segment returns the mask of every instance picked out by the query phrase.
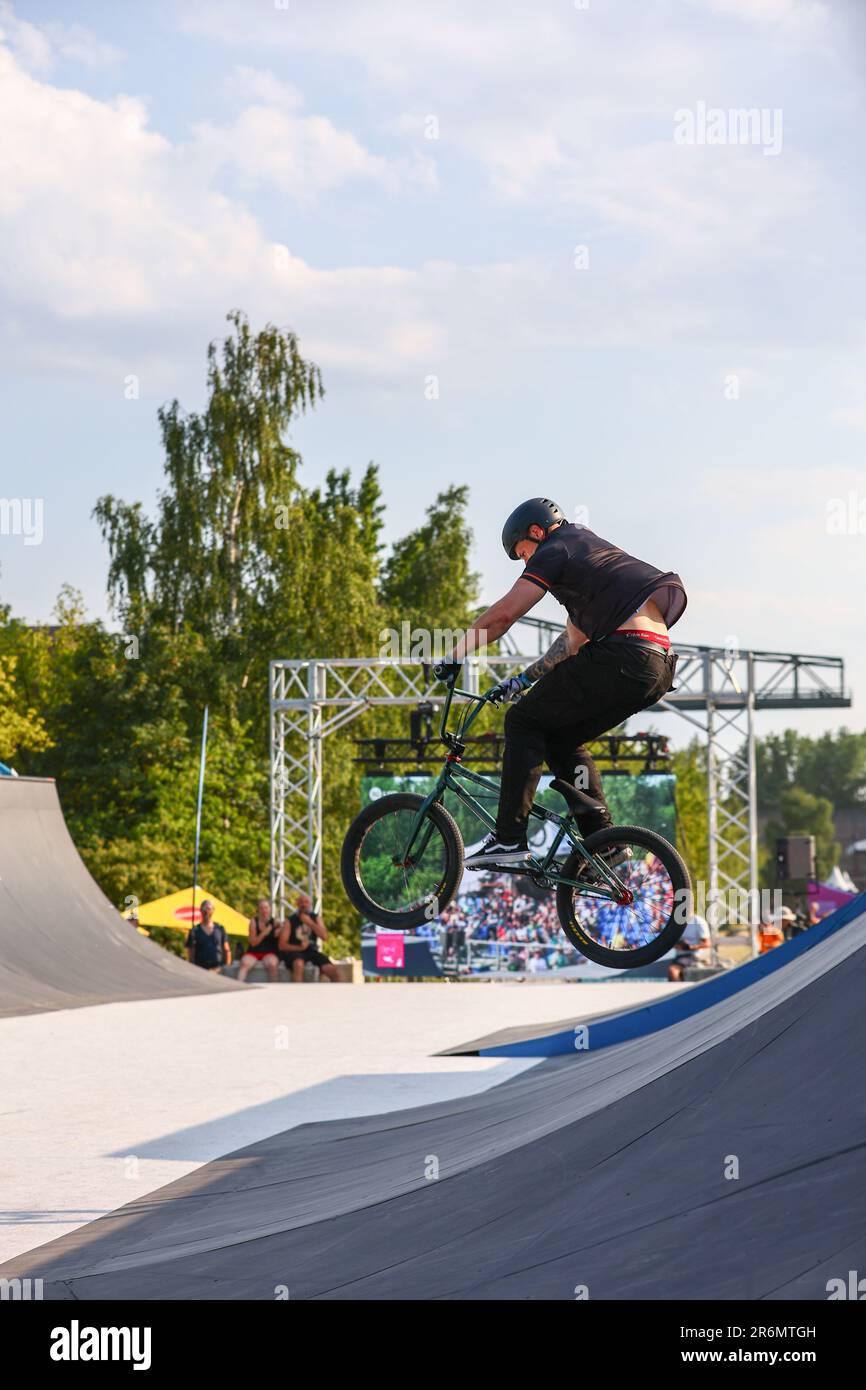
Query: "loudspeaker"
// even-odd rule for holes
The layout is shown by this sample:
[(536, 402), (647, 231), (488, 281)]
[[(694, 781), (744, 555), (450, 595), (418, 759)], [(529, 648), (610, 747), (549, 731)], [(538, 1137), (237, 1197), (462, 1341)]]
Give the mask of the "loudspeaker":
[(788, 836), (778, 838), (776, 842), (776, 883), (788, 882), (795, 880), (815, 880), (815, 836)]

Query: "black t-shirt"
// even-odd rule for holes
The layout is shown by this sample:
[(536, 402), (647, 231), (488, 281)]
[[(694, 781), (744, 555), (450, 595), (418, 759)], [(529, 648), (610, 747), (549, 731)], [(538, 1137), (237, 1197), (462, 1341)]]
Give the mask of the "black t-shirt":
[(599, 640), (612, 632), (652, 598), (658, 606), (668, 627), (672, 627), (684, 612), (687, 600), (683, 583), (678, 573), (665, 572), (628, 554), (585, 527), (564, 522), (541, 542), (528, 562), (522, 577), (548, 591), (566, 608), (569, 618), (591, 640)]
[[(278, 949), (278, 936), (274, 918), (270, 917), (265, 925), (270, 929), (260, 941), (255, 946), (249, 945), (247, 949), (251, 951), (265, 954), (270, 953), (275, 953)], [(258, 918), (254, 918), (257, 930), (261, 929)]]
[(221, 925), (214, 923), (211, 933), (206, 932), (200, 924), (193, 927), (188, 934), (187, 947), (193, 947), (193, 962), (204, 969), (223, 965), (225, 957), (226, 933)]
[[(304, 928), (308, 939), (303, 940), (301, 934), (302, 924), (300, 912), (296, 911), (288, 919), (290, 928), (289, 941), (291, 945), (298, 946), (302, 945), (309, 946), (317, 946), (317, 938), (311, 927)], [(310, 916), (313, 914), (304, 914)]]

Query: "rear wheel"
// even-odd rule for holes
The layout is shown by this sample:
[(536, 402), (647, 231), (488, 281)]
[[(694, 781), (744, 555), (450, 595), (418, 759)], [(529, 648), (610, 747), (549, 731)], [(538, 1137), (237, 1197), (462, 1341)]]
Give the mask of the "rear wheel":
[(349, 827), (342, 849), (341, 872), (347, 896), (360, 913), (379, 926), (408, 931), (436, 918), (456, 893), (463, 872), (464, 848), (459, 828), (449, 813), (437, 802), (429, 807), (414, 839), (409, 855), (406, 851), (423, 798), (408, 792), (385, 796), (367, 806)]
[(586, 891), (560, 883), (557, 892), (557, 908), (562, 930), (578, 951), (594, 962), (617, 969), (639, 968), (660, 958), (675, 946), (685, 927), (691, 899), (691, 885), (687, 867), (673, 846), (657, 833), (641, 827), (627, 826), (600, 830), (586, 839), (585, 846), (592, 854), (610, 856), (611, 870), (623, 890), (619, 901), (592, 895), (592, 889), (609, 888), (602, 876), (576, 851), (562, 864), (562, 877), (580, 880)]

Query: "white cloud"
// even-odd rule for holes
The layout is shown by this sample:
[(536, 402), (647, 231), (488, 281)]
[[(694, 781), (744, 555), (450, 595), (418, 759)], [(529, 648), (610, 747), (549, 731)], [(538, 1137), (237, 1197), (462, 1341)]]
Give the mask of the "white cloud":
[(70, 61), (76, 62), (88, 68), (97, 69), (113, 66), (120, 61), (122, 54), (115, 46), (99, 38), (83, 26), (76, 24), (70, 25), (58, 21), (45, 24), (44, 29), (49, 41), (60, 56)]
[(3, 0), (0, 4), (0, 42), (6, 44), (22, 66), (28, 70), (39, 72), (49, 72), (53, 64), (52, 46), (43, 29), (19, 18), (15, 13), (12, 5)]
[(411, 159), (390, 160), (370, 152), (352, 132), (337, 127), (328, 118), (318, 115), (302, 115), (296, 110), (301, 98), (294, 88), (285, 88), (268, 74), (251, 75), (248, 69), (240, 85), (246, 92), (257, 91), (267, 99), (245, 107), (230, 123), (201, 122), (194, 127), (192, 143), (196, 160), (214, 178), (221, 167), (231, 167), (245, 186), (269, 185), (289, 197), (298, 205), (309, 209), (324, 193), (352, 182), (370, 182), (392, 193), (435, 188), (436, 178), (432, 160), (419, 155)]
[[(357, 318), (370, 358), (381, 357), (383, 323), (413, 314), (412, 276), (394, 271), (345, 270), (338, 275), (319, 273), (298, 259), (278, 270), (269, 240), (243, 203), (223, 195), (214, 184), (215, 169), (227, 160), (247, 160), (251, 178), (270, 180), (303, 196), (354, 176), (381, 180), (397, 176), (327, 121), (313, 117), (297, 119), (278, 106), (245, 108), (233, 127), (203, 130), (188, 144), (175, 145), (150, 127), (146, 106), (130, 96), (103, 103), (79, 91), (57, 88), (24, 71), (7, 49), (0, 47), (0, 151), (5, 173), (0, 185), (0, 285), (7, 303), (6, 349), (18, 360), (93, 367), (109, 349), (104, 324), (123, 325), (121, 354), (159, 325), (193, 323), (208, 333), (230, 305), (239, 304), (270, 317), (306, 311), (315, 323), (320, 300), (323, 322), (333, 322), (335, 340), (343, 340), (332, 305)], [(412, 337), (402, 326), (394, 346), (404, 355)], [(22, 345), (20, 323), (30, 320), (30, 342)], [(417, 332), (418, 342), (428, 338), (423, 325)]]
[(720, 14), (732, 16), (752, 24), (764, 27), (777, 26), (808, 39), (821, 32), (826, 28), (829, 18), (827, 5), (820, 0), (689, 0), (693, 5), (698, 3), (705, 11), (708, 3), (710, 9)]
[(121, 54), (114, 46), (100, 39), (82, 25), (53, 21), (42, 24), (35, 24), (20, 18), (8, 0), (0, 1), (0, 42), (7, 44), (23, 67), (29, 71), (42, 74), (51, 73), (60, 57), (92, 69), (110, 67), (119, 61)]
[(283, 10), (270, 5), (253, 8), (241, 0), (187, 0), (177, 8), (176, 22), (183, 31), (216, 39), (232, 46), (255, 45), (273, 51), (327, 54), (330, 59), (344, 59), (360, 65), (375, 83), (396, 90), (410, 90), (417, 85), (420, 72), (434, 73), (444, 68), (456, 73), (473, 74), (478, 82), (506, 67), (534, 74), (561, 63), (563, 38), (584, 18), (575, 11), (534, 7), (531, 12), (518, 0), (499, 0), (494, 4), (467, 6), (459, 0), (440, 0), (434, 10), (395, 4), (390, 0), (329, 0), (329, 4), (291, 3)]
[(247, 185), (269, 184), (289, 195), (301, 205), (310, 205), (322, 193), (352, 180), (367, 180), (383, 184), (388, 182), (390, 171), (386, 160), (368, 152), (352, 133), (339, 130), (326, 118), (317, 116), (301, 117), (280, 107), (259, 105), (247, 107), (232, 124), (218, 125), (204, 122), (194, 127), (195, 146), (213, 173), (222, 165), (233, 165)]
[(295, 109), (300, 107), (303, 103), (302, 93), (294, 84), (278, 78), (270, 69), (261, 69), (249, 66), (238, 66), (226, 81), (226, 90), (234, 97), (245, 103), (263, 104), (268, 106)]
[[(314, 54), (327, 71), (350, 72), (353, 89), (367, 91), (383, 127), (414, 143), (422, 164), (414, 177), (423, 182), (433, 150), (439, 166), (458, 155), (471, 161), (481, 185), (506, 204), (532, 209), (539, 221), (573, 211), (577, 241), (599, 244), (619, 235), (635, 239), (634, 281), (644, 290), (665, 292), (691, 273), (709, 277), (709, 286), (738, 268), (797, 254), (802, 216), (831, 203), (817, 164), (792, 143), (782, 158), (766, 159), (759, 148), (684, 148), (673, 143), (674, 112), (701, 99), (729, 92), (732, 107), (744, 105), (739, 88), (760, 94), (767, 90), (767, 46), (751, 37), (753, 51), (713, 41), (740, 0), (716, 0), (717, 14), (694, 26), (660, 22), (659, 6), (633, 6), (625, 27), (617, 8), (580, 11), (567, 4), (524, 5), (517, 0), (467, 6), (460, 0), (439, 0), (434, 14), (382, 0), (330, 0), (328, 7), (298, 3), (291, 11), (251, 10), (236, 0), (186, 0), (178, 21), (187, 31), (235, 46), (248, 42), (291, 57)], [(277, 184), (321, 138), (335, 164), (352, 166), (353, 152), (313, 131), (297, 133), (295, 147), (279, 135), (279, 121), (263, 121), (262, 152), (252, 163)], [(826, 13), (815, 0), (754, 0), (755, 17), (775, 27), (772, 60), (784, 59), (788, 44), (799, 54), (801, 27)], [(424, 119), (431, 114), (439, 121), (439, 141), (423, 140)], [(713, 298), (705, 282), (701, 298)]]
[[(297, 8), (292, 14), (210, 1), (185, 13), (195, 31), (235, 38), (240, 51), (322, 47), (375, 71), (383, 60), (398, 93), (379, 129), (392, 132), (387, 158), (329, 115), (306, 112), (301, 91), (270, 68), (238, 65), (227, 85), (235, 114), (203, 120), (179, 143), (151, 128), (146, 105), (132, 96), (103, 101), (40, 81), (1, 49), (0, 136), (9, 172), (0, 187), (0, 281), (13, 307), (5, 343), (17, 358), (92, 365), (111, 351), (108, 324), (123, 324), (117, 342), (145, 342), (168, 317), (175, 327), (167, 351), (182, 351), (182, 325), (209, 334), (230, 304), (288, 322), (316, 342), (320, 358), (390, 381), (402, 373), (437, 369), (437, 353), (454, 373), (489, 373), (503, 356), (518, 356), (514, 335), (535, 352), (712, 340), (733, 361), (773, 340), (773, 316), (730, 293), (746, 274), (763, 276), (762, 294), (787, 298), (779, 273), (788, 260), (799, 276), (798, 227), (806, 220), (816, 241), (815, 208), (828, 225), (835, 212), (818, 168), (801, 154), (768, 161), (751, 149), (681, 148), (672, 139), (673, 112), (693, 83), (712, 71), (715, 53), (675, 34), (641, 31), (617, 48), (612, 30), (587, 25), (588, 15), (559, 8), (530, 13), (510, 0), (480, 18), (448, 0), (428, 25), (413, 11), (376, 3)], [(560, 253), (552, 243), (543, 257), (474, 254), (464, 266), (447, 259), (373, 268), (349, 264), (326, 272), (296, 256), (280, 260), (251, 208), (255, 190), (264, 185), (306, 211), (335, 189), (366, 187), (371, 198), (436, 189), (435, 158), (457, 149), (474, 157), (498, 194), (525, 205), (539, 226), (549, 214), (559, 218)], [(402, 97), (409, 85), (441, 109), (441, 139), (423, 141), (421, 104), (409, 118)], [(592, 268), (581, 275), (571, 268), (572, 246), (589, 243)], [(23, 358), (20, 326), (30, 314), (33, 342)], [(229, 171), (240, 196), (227, 196), (222, 172)], [(391, 154), (395, 130), (402, 134), (402, 153)], [(497, 216), (496, 202), (479, 213)], [(656, 122), (658, 139), (643, 133)]]
[[(298, 117), (287, 94), (246, 74), (241, 81), (267, 91), (272, 104), (243, 108), (233, 126), (201, 130), (186, 144), (174, 144), (151, 127), (145, 103), (126, 95), (107, 102), (38, 80), (0, 47), (0, 151), (6, 171), (0, 186), (0, 285), (9, 308), (2, 344), (8, 361), (41, 369), (130, 370), (130, 358), (146, 350), (170, 380), (173, 354), (184, 358), (188, 335), (197, 342), (214, 332), (228, 306), (243, 305), (254, 317), (290, 321), (322, 363), (387, 381), (439, 370), (444, 361), (452, 378), (485, 375), (502, 351), (523, 359), (523, 351), (597, 342), (638, 341), (650, 331), (657, 340), (697, 324), (701, 311), (672, 294), (663, 307), (649, 297), (613, 312), (604, 277), (579, 277), (563, 262), (542, 269), (520, 261), (460, 266), (443, 260), (408, 268), (351, 266), (324, 271), (295, 256), (280, 256), (245, 204), (222, 194), (214, 180), (224, 161), (246, 161), (249, 177), (311, 194), (354, 176), (386, 183), (400, 173), (372, 156), (353, 138), (320, 117)], [(514, 323), (520, 321), (520, 341), (514, 343)]]

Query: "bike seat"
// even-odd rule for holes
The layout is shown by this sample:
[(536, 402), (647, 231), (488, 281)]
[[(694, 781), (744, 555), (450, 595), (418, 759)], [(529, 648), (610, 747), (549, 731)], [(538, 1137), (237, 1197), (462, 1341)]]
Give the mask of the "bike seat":
[(552, 788), (563, 796), (572, 812), (577, 813), (588, 811), (599, 811), (603, 809), (602, 804), (564, 779), (554, 778), (551, 783)]

